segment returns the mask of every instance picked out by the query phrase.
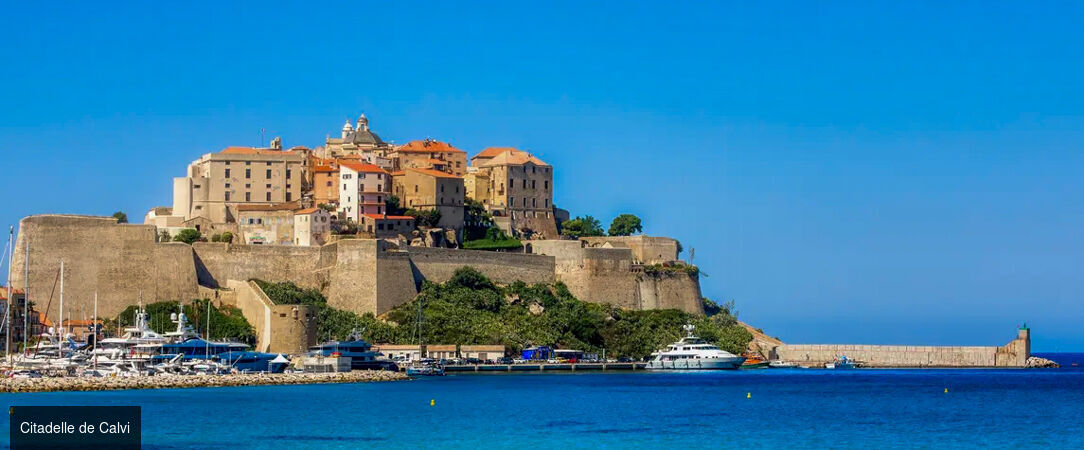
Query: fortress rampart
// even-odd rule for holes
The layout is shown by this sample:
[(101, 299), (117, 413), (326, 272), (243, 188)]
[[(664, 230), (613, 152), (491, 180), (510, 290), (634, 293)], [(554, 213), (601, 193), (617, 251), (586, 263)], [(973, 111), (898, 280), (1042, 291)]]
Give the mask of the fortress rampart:
[(321, 247), (240, 245), (221, 243), (157, 243), (155, 226), (117, 224), (113, 218), (63, 215), (37, 215), (22, 219), (12, 271), (12, 285), (23, 287), (26, 244), (30, 245), (30, 294), (40, 311), (48, 306), (51, 319), (57, 317), (59, 289), (53, 290), (62, 258), (65, 262), (65, 309), (91, 308), (95, 291), (99, 296), (99, 314), (112, 317), (142, 297), (145, 302), (193, 299), (212, 292), (201, 288), (228, 288), (230, 280), (245, 281), (255, 278), (273, 282), (291, 281), (303, 287), (321, 289), (332, 306), (360, 313), (382, 314), (414, 297), (423, 281), (444, 282), (461, 266), (472, 266), (499, 284), (520, 280), (528, 283), (564, 281), (581, 300), (610, 303), (625, 308), (677, 308), (693, 312), (701, 312), (699, 283), (695, 274), (644, 274), (630, 248), (584, 248), (580, 241), (537, 241), (534, 254), (520, 254), (418, 247), (397, 248), (380, 240), (344, 239)]

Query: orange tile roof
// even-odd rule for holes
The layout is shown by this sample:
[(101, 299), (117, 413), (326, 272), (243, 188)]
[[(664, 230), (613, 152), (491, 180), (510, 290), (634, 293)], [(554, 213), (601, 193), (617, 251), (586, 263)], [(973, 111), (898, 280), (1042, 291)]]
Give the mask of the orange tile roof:
[(481, 158), (492, 158), (497, 156), (505, 152), (510, 151), (521, 151), (513, 147), (488, 147), (470, 159)]
[(305, 215), (310, 214), (315, 212), (320, 208), (316, 208), (315, 207), (311, 208), (307, 208), (294, 211), (296, 215)]
[(448, 152), (467, 153), (447, 143), (430, 139), (423, 140), (417, 140), (411, 141), (397, 149), (397, 151), (406, 152)]
[(382, 215), (384, 214), (364, 214), (364, 216), (374, 219), (383, 220), (387, 219), (388, 220), (412, 220), (416, 219), (412, 216)]
[(444, 164), (448, 164), (448, 162), (444, 160), (431, 158), (428, 162), (432, 164), (439, 164), (443, 165)]
[(314, 173), (332, 173), (339, 172), (339, 168), (334, 168), (330, 166), (324, 165), (319, 165), (314, 167)]
[(549, 166), (548, 164), (528, 153), (516, 150), (504, 152), (484, 163), (479, 166), (482, 167), (488, 167), (504, 165), (521, 165), (530, 162), (536, 165), (543, 166)]
[(39, 311), (38, 314), (39, 317), (38, 322), (45, 326), (46, 327), (51, 327), (53, 326), (53, 322), (46, 317), (46, 312), (43, 311)]
[(382, 173), (387, 174), (388, 172), (378, 166), (371, 164), (365, 163), (361, 163), (350, 161), (340, 160), (339, 163), (342, 167), (346, 167), (357, 172), (374, 173)]
[(461, 177), (448, 173), (432, 169), (427, 169), (409, 168), (405, 170), (408, 170), (416, 172), (435, 177), (444, 178), (461, 178)]

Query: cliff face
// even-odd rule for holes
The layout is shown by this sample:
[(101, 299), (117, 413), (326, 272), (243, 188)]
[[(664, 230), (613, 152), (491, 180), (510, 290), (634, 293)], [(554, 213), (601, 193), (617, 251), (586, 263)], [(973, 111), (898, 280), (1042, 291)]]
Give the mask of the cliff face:
[(498, 283), (564, 281), (576, 296), (587, 301), (604, 302), (631, 309), (675, 308), (691, 312), (701, 312), (699, 281), (695, 274), (647, 274), (634, 261), (630, 248), (580, 248), (577, 241), (537, 241), (541, 247), (559, 249), (572, 245), (567, 252), (519, 254), (414, 247), (390, 248), (380, 240), (347, 239), (321, 247), (235, 245), (220, 243), (155, 243), (155, 226), (118, 224), (111, 218), (82, 216), (42, 215), (22, 219), (12, 274), (13, 285), (20, 289), (24, 283), (24, 246), (30, 245), (30, 296), (41, 311), (49, 304), (49, 318), (57, 317), (59, 288), (52, 292), (61, 259), (65, 261), (65, 309), (77, 313), (91, 310), (95, 291), (99, 296), (99, 315), (113, 316), (138, 300), (141, 293), (145, 302), (195, 299), (199, 294), (199, 287), (226, 287), (229, 280), (244, 281), (255, 278), (273, 282), (291, 281), (303, 287), (321, 289), (332, 306), (360, 313), (383, 313), (413, 298), (423, 281), (445, 282), (459, 266), (472, 266)]

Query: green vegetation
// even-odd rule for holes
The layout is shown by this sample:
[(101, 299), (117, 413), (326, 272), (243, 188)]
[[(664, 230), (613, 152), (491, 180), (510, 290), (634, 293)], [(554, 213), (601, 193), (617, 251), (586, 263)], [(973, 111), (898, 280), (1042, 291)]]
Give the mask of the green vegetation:
[[(608, 356), (626, 356), (641, 358), (681, 337), (683, 324), (694, 323), (698, 335), (733, 353), (742, 353), (752, 337), (726, 309), (710, 317), (674, 310), (627, 311), (607, 305), (584, 302), (575, 298), (562, 283), (530, 285), (520, 282), (500, 287), (473, 268), (462, 267), (445, 284), (425, 283), (420, 294), (413, 300), (385, 314), (390, 323), (381, 321), (369, 314), (362, 316), (328, 307), (325, 298), (315, 289), (301, 289), (291, 283), (268, 283), (257, 281), (273, 302), (285, 304), (309, 304), (318, 306), (319, 333), (320, 339), (346, 337), (356, 324), (364, 339), (372, 342), (409, 344), (414, 343), (501, 344), (516, 352), (533, 345), (546, 345), (596, 352), (606, 349)], [(422, 337), (416, 336), (419, 302), (424, 313)]]
[(631, 214), (622, 214), (613, 219), (609, 228), (608, 233), (611, 236), (629, 236), (633, 234), (642, 232), (642, 223), (640, 218)]
[(336, 209), (337, 208), (333, 205), (325, 203), (321, 203), (317, 205), (317, 208), (321, 209), (327, 212), (334, 214)]
[(307, 305), (315, 307), (315, 316), (318, 324), (317, 336), (321, 341), (346, 339), (356, 327), (362, 334), (363, 338), (371, 342), (399, 342), (395, 337), (395, 327), (379, 320), (371, 314), (358, 315), (349, 311), (339, 310), (328, 306), (326, 299), (317, 289), (302, 289), (291, 282), (271, 283), (260, 280), (254, 280), (274, 304)]
[(117, 223), (128, 223), (128, 219), (126, 213), (125, 213), (121, 211), (117, 211), (111, 216), (117, 220)]
[(437, 227), (438, 224), (441, 218), (441, 214), (439, 210), (433, 209), (423, 210), (407, 209), (404, 213), (405, 215), (414, 217), (416, 226)]
[(493, 228), (493, 220), (491, 215), (479, 201), (468, 198), (465, 201), (464, 239), (468, 241), (482, 239), (486, 237), (490, 228)]
[(385, 198), (385, 210), (388, 215), (403, 215), (405, 211), (400, 204), (400, 200), (396, 195), (392, 195)]
[(232, 232), (227, 231), (220, 234), (213, 234), (210, 240), (212, 242), (221, 242), (228, 243), (232, 242), (234, 236)]
[(174, 241), (183, 242), (187, 244), (191, 244), (195, 242), (200, 241), (202, 237), (201, 233), (197, 230), (193, 228), (186, 228), (179, 231), (173, 238)]
[[(199, 335), (205, 336), (207, 332), (207, 320), (210, 319), (210, 340), (233, 340), (251, 345), (255, 343), (255, 330), (243, 316), (239, 309), (230, 307), (216, 307), (207, 299), (196, 299), (191, 303), (183, 306), (183, 310), (188, 319), (188, 322)], [(176, 330), (176, 325), (170, 319), (170, 314), (178, 312), (178, 302), (166, 301), (149, 304), (145, 307), (149, 316), (149, 325), (151, 329), (159, 333)], [(128, 307), (117, 316), (116, 321), (118, 330), (134, 325), (134, 314), (137, 307), (133, 305)], [(208, 317), (208, 303), (211, 303), (210, 312)]]
[(695, 275), (699, 274), (699, 269), (697, 266), (681, 262), (675, 262), (671, 263), (667, 263), (646, 265), (643, 267), (644, 273), (651, 274), (672, 274), (683, 273), (691, 275)]
[(162, 229), (159, 233), (158, 238), (158, 242), (167, 242), (171, 241), (171, 237), (168, 231)]
[(467, 249), (486, 250), (501, 250), (522, 249), (522, 242), (517, 239), (510, 237), (496, 226), (491, 226), (486, 232), (484, 238), (467, 241), (463, 243), (463, 248)]
[(596, 236), (603, 236), (604, 234), (599, 221), (588, 214), (587, 216), (579, 217), (562, 222), (562, 227), (561, 234), (573, 238)]

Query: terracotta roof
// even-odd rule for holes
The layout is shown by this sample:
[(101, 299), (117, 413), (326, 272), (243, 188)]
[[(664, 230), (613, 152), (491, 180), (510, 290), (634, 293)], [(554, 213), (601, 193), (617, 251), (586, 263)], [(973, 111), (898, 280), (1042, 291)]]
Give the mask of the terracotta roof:
[(304, 215), (311, 214), (319, 210), (319, 208), (312, 207), (314, 208), (307, 208), (294, 211), (296, 216), (297, 215)]
[(428, 162), (432, 164), (439, 164), (443, 165), (444, 164), (448, 164), (448, 162), (444, 160), (431, 158)]
[(385, 214), (364, 214), (364, 216), (374, 219), (385, 220), (413, 220), (416, 219), (412, 216), (385, 215)]
[(407, 170), (412, 171), (431, 176), (441, 178), (456, 178), (460, 179), (463, 178), (449, 173), (437, 170), (431, 169), (408, 168)]
[(314, 166), (314, 172), (317, 173), (334, 173), (339, 171), (339, 169), (338, 168), (334, 168), (330, 166), (324, 165)]
[(507, 151), (521, 151), (517, 149), (512, 147), (488, 147), (470, 159), (481, 158), (492, 158), (497, 156)]
[(51, 327), (53, 326), (53, 322), (46, 317), (46, 312), (42, 311), (39, 311), (38, 314), (38, 322), (46, 327)]
[[(7, 287), (5, 286), (0, 286), (0, 300), (7, 300)], [(13, 296), (16, 295), (22, 295), (23, 291), (20, 289), (13, 289)]]
[(374, 173), (383, 173), (387, 174), (388, 172), (378, 166), (371, 164), (365, 163), (361, 163), (350, 161), (340, 160), (339, 162), (340, 166), (349, 168), (357, 172)]
[(549, 166), (548, 164), (528, 153), (516, 150), (504, 152), (484, 163), (479, 166), (482, 167), (488, 167), (504, 165), (522, 165), (528, 162), (541, 166)]
[(467, 153), (447, 143), (430, 139), (423, 140), (417, 140), (411, 141), (397, 149), (397, 151), (404, 152), (450, 152)]
[(238, 205), (237, 208), (239, 212), (257, 211), (292, 211), (300, 208), (300, 201), (294, 201), (292, 202), (269, 204), (246, 204)]

